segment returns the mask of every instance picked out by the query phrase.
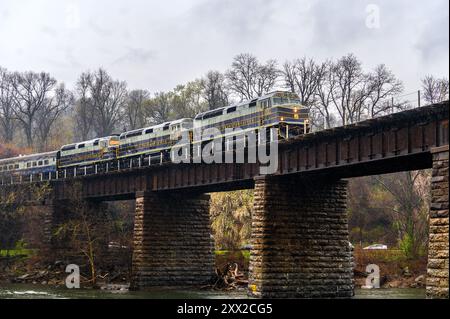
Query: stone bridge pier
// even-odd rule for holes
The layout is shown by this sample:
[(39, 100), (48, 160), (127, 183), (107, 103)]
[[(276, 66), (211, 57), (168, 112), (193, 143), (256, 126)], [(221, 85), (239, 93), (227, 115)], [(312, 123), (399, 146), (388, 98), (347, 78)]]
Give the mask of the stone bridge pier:
[(210, 282), (214, 275), (214, 246), (210, 229), (209, 206), (209, 195), (200, 195), (187, 192), (137, 192), (136, 197), (136, 202), (133, 257), (132, 264), (132, 281), (131, 288), (136, 290), (147, 287), (179, 286), (200, 286)]
[(449, 145), (441, 147), (435, 148), (431, 150), (433, 159), (432, 177), (431, 186), (431, 204), (429, 214), (429, 232), (428, 255), (427, 283), (426, 292), (428, 298), (449, 298), (449, 191)]
[(255, 180), (254, 214), (252, 224), (252, 247), (250, 259), (249, 292), (250, 296), (265, 298), (348, 298), (353, 296), (354, 292), (352, 249), (349, 244), (348, 222), (346, 212), (347, 182), (340, 180), (303, 180), (296, 177), (263, 177)]
[[(40, 205), (35, 204), (31, 208), (40, 213), (42, 217), (43, 232), (42, 245), (42, 249), (47, 252), (43, 255), (50, 261), (54, 261), (58, 259), (66, 259), (72, 263), (78, 262), (80, 260), (74, 258), (73, 254), (77, 252), (71, 252), (70, 241), (68, 238), (61, 238), (55, 235), (58, 228), (69, 220), (75, 218), (81, 218), (79, 209), (84, 209), (84, 214), (105, 214), (108, 210), (107, 203), (99, 201), (79, 200), (77, 207), (73, 207), (74, 203), (70, 201), (61, 201), (50, 198), (43, 201)], [(107, 242), (105, 242), (103, 246), (107, 247)]]

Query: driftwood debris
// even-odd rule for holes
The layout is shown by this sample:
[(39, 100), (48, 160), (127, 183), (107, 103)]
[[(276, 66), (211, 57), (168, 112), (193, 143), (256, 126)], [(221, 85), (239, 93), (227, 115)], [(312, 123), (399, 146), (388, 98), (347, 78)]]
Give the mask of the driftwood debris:
[(214, 279), (213, 284), (202, 287), (204, 289), (227, 290), (232, 290), (242, 288), (248, 286), (248, 281), (245, 274), (239, 270), (239, 265), (235, 262), (228, 262), (224, 267), (220, 268), (216, 268), (216, 276)]

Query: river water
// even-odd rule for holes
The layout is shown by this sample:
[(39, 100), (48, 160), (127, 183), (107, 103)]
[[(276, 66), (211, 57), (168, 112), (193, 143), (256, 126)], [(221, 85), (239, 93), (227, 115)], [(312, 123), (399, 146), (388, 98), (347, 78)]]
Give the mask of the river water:
[[(97, 298), (104, 299), (229, 299), (248, 298), (245, 291), (221, 292), (206, 290), (186, 290), (164, 289), (156, 289), (136, 292), (124, 291), (91, 290), (87, 289), (75, 289), (71, 290), (64, 288), (56, 288), (38, 285), (14, 284), (10, 284), (6, 285), (0, 284), (0, 299), (93, 299)], [(355, 299), (421, 299), (425, 298), (425, 289), (375, 289), (367, 290), (357, 289), (355, 292)]]

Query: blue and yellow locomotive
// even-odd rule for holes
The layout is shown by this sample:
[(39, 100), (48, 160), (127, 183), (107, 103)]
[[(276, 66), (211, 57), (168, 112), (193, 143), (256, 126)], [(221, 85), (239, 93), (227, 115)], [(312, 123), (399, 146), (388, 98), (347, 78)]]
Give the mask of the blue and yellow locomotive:
[(276, 128), (281, 138), (287, 138), (296, 136), (307, 133), (309, 129), (308, 115), (309, 115), (308, 109), (301, 106), (300, 101), (297, 94), (281, 91), (277, 91), (253, 100), (238, 104), (213, 110), (198, 114), (194, 120), (194, 130), (198, 129), (203, 131), (211, 127), (218, 128), (224, 135), (227, 128), (239, 128), (244, 131), (258, 130), (264, 128)]

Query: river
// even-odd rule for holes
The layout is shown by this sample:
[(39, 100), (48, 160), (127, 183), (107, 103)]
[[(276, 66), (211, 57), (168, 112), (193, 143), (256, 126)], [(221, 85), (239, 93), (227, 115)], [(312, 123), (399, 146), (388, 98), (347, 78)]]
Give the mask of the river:
[[(55, 288), (47, 286), (20, 284), (10, 284), (6, 285), (0, 284), (0, 299), (93, 299), (97, 298), (104, 299), (229, 299), (248, 298), (244, 291), (222, 292), (206, 290), (186, 290), (164, 289), (155, 289), (137, 292), (131, 291), (111, 291), (107, 290), (75, 289), (71, 290), (64, 288)], [(391, 289), (373, 289), (369, 290), (357, 289), (355, 292), (355, 299), (421, 299), (425, 298), (425, 289)]]

